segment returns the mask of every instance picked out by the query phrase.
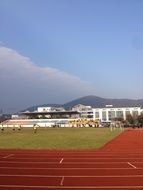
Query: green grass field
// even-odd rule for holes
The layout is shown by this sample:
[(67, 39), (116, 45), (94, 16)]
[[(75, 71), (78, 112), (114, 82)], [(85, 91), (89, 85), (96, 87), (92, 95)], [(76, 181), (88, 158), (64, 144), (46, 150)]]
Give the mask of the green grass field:
[(67, 150), (74, 149), (97, 149), (101, 147), (106, 143), (121, 133), (121, 129), (117, 129), (111, 132), (109, 128), (39, 128), (35, 134), (32, 128), (24, 128), (20, 131), (16, 130), (14, 131), (10, 128), (5, 128), (3, 132), (0, 131), (0, 148), (6, 148), (27, 149), (69, 149)]

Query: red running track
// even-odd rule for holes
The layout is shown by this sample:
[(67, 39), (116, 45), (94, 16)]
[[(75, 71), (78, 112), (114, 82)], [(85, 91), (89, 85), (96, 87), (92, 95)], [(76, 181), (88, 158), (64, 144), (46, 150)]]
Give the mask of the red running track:
[(120, 135), (99, 150), (86, 151), (66, 151), (32, 150), (0, 150), (0, 190), (41, 190), (45, 189), (52, 190), (61, 190), (65, 189), (84, 190), (131, 190), (143, 189), (143, 130), (126, 130)]

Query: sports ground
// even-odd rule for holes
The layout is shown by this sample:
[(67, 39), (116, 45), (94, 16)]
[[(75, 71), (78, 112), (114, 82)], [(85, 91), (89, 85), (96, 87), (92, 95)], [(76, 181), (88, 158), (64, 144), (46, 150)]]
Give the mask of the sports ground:
[(64, 151), (56, 150), (28, 150), (0, 149), (0, 189), (5, 190), (44, 190), (42, 189), (55, 190), (72, 189), (77, 190), (81, 189), (88, 190), (92, 189), (99, 190), (114, 190), (118, 189), (127, 190), (132, 189), (136, 190), (139, 189), (143, 189), (143, 131), (139, 129), (128, 129), (123, 132), (118, 136), (111, 141), (106, 144), (101, 148), (97, 150), (62, 150)]

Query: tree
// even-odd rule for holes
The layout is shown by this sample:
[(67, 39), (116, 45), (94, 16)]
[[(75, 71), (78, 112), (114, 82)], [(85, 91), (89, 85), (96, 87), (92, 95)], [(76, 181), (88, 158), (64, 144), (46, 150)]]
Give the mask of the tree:
[(143, 113), (137, 117), (137, 120), (139, 124), (143, 125)]
[(134, 124), (134, 120), (132, 115), (130, 114), (129, 113), (126, 117), (126, 121), (130, 124)]

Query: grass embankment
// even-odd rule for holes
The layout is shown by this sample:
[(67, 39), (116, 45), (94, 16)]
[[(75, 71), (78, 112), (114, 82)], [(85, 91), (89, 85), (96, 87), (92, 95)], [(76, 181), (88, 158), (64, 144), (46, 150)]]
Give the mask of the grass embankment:
[(5, 128), (3, 133), (0, 130), (0, 148), (8, 148), (29, 149), (97, 149), (99, 148), (119, 134), (122, 132), (119, 128), (111, 132), (109, 128), (39, 128), (35, 134), (32, 128), (24, 128), (20, 131), (17, 130), (17, 128), (14, 132), (13, 130), (9, 128)]

